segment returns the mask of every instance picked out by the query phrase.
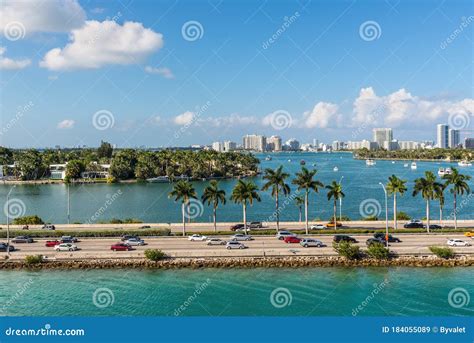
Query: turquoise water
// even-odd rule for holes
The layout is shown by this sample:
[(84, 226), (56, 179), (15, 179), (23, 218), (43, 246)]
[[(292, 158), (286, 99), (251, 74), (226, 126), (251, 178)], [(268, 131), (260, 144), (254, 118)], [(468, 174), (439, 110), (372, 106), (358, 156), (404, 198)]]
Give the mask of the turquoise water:
[[(274, 168), (282, 164), (292, 176), (300, 169), (300, 160), (305, 159), (307, 168), (318, 168), (317, 176), (323, 183), (327, 184), (344, 176), (342, 183), (346, 196), (343, 201), (343, 214), (355, 219), (361, 218), (360, 207), (365, 199), (374, 199), (378, 203), (376, 210), (380, 217), (385, 215), (381, 211), (384, 207), (384, 193), (378, 182), (386, 182), (388, 177), (393, 174), (408, 180), (409, 192), (398, 200), (399, 209), (415, 217), (421, 218), (425, 216), (425, 205), (421, 197), (413, 198), (411, 194), (414, 179), (423, 175), (425, 170), (437, 171), (439, 167), (455, 166), (455, 164), (430, 162), (418, 162), (418, 169), (414, 171), (403, 166), (405, 162), (378, 161), (375, 167), (366, 167), (365, 161), (355, 160), (347, 153), (282, 153), (272, 155), (273, 161), (264, 161), (265, 155), (259, 155), (262, 169), (269, 167)], [(71, 222), (104, 221), (114, 218), (123, 218), (131, 217), (140, 219), (145, 222), (181, 222), (180, 206), (167, 197), (172, 186), (168, 184), (89, 184), (83, 185), (71, 186)], [(67, 223), (66, 185), (18, 185), (12, 193), (12, 198), (19, 198), (24, 204), (24, 214), (29, 215), (37, 214), (46, 221), (56, 223)], [(310, 218), (328, 219), (332, 213), (332, 204), (326, 199), (326, 190), (321, 190), (319, 195), (312, 194), (310, 198)], [(263, 192), (261, 203), (257, 203), (249, 209), (248, 220), (266, 221), (274, 212), (274, 202), (269, 192)], [(230, 202), (218, 210), (219, 221), (241, 221), (241, 207)], [(291, 202), (281, 208), (281, 219), (285, 221), (298, 220), (298, 208)], [(459, 218), (474, 219), (474, 201), (467, 201), (458, 214)], [(205, 205), (194, 221), (205, 222), (211, 221), (212, 210)], [(236, 180), (221, 181), (221, 187), (225, 189), (229, 195)], [(452, 195), (448, 193), (446, 198), (445, 217), (452, 211)], [(10, 186), (0, 184), (0, 198), (5, 199)], [(193, 182), (199, 195), (208, 182)], [(433, 202), (431, 210), (434, 218), (439, 218), (438, 204)], [(100, 216), (90, 219), (107, 202), (111, 202)], [(464, 173), (474, 176), (474, 167), (461, 169)], [(253, 180), (260, 186), (264, 183), (260, 176)], [(0, 211), (0, 222), (6, 222), (4, 211)], [(339, 168), (338, 172), (332, 171), (335, 166)], [(470, 180), (470, 185), (474, 190), (474, 183)], [(393, 206), (389, 206), (390, 214)]]
[[(134, 270), (44, 271), (39, 272), (19, 271), (0, 271), (0, 315), (63, 316), (99, 315), (124, 316), (152, 315), (213, 316), (260, 316), (264, 315), (277, 316), (351, 316), (355, 314), (365, 316), (474, 316), (474, 268), (405, 268), (311, 268), (289, 269), (214, 269), (192, 270), (187, 269), (156, 271)], [(459, 308), (452, 307), (448, 301), (449, 293), (456, 288), (462, 288), (461, 292), (470, 295), (470, 302)], [(453, 299), (454, 304), (459, 306), (461, 298)]]

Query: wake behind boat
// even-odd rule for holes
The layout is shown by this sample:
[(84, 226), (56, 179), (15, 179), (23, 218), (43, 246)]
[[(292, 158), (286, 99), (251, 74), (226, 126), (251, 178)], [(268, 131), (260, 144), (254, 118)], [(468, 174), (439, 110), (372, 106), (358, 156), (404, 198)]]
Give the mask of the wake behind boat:
[(368, 166), (372, 166), (376, 165), (376, 161), (375, 161), (371, 159), (367, 159), (366, 161), (366, 165)]

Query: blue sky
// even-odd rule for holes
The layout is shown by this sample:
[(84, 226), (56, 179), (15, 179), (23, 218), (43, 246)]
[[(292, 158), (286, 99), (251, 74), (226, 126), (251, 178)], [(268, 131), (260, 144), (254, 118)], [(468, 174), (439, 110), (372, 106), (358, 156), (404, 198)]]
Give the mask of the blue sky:
[(240, 142), (244, 133), (278, 134), (285, 140), (294, 137), (304, 142), (315, 138), (321, 141), (371, 139), (372, 127), (394, 127), (394, 137), (403, 140), (435, 139), (435, 124), (445, 122), (463, 130), (463, 136), (472, 136), (474, 125), (473, 46), (474, 8), (470, 1), (127, 1), (51, 1), (21, 2), (2, 1), (0, 29), (3, 34), (0, 46), (1, 88), (1, 121), (0, 144), (11, 147), (97, 145), (102, 138), (120, 146), (183, 146), (230, 139)]

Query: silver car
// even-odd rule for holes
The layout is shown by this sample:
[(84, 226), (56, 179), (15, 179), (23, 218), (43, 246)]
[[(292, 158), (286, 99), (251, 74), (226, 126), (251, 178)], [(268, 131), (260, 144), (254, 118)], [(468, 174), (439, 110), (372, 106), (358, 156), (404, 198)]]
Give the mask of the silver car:
[(231, 235), (231, 240), (234, 241), (248, 241), (253, 240), (252, 236), (243, 234), (236, 234), (232, 236)]
[(132, 246), (141, 246), (145, 245), (145, 244), (144, 240), (136, 238), (131, 238), (124, 242)]
[(77, 246), (71, 243), (62, 243), (60, 244), (55, 246), (54, 249), (57, 251), (73, 251), (77, 250)]
[(300, 241), (300, 245), (306, 248), (309, 247), (322, 247), (323, 245), (324, 244), (320, 241), (316, 239), (306, 238), (305, 238)]
[(207, 240), (207, 245), (225, 245), (226, 243), (227, 242), (223, 240), (218, 238), (212, 238)]
[(247, 247), (244, 244), (237, 241), (231, 241), (226, 243), (226, 248), (230, 250), (231, 249), (244, 249)]
[(280, 231), (276, 234), (276, 238), (280, 240), (282, 240), (286, 237), (296, 237), (297, 235), (289, 231)]

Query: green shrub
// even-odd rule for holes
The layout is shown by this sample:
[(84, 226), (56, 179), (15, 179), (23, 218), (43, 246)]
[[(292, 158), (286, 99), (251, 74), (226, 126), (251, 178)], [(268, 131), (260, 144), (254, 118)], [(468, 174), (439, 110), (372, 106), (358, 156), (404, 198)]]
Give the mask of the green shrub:
[(337, 243), (333, 242), (333, 247), (334, 249), (339, 255), (351, 260), (358, 259), (361, 257), (361, 254), (359, 246), (358, 246), (346, 241), (344, 241)]
[[(61, 230), (29, 230), (28, 233), (29, 236), (37, 238), (56, 237), (60, 237), (64, 235), (69, 235), (77, 237), (116, 237), (128, 234), (132, 235), (149, 236), (170, 236), (170, 229), (166, 228), (159, 228), (155, 229), (126, 229), (104, 230), (77, 230), (79, 231), (69, 230), (65, 231)], [(25, 234), (25, 231), (19, 230), (11, 230), (10, 235), (12, 237), (23, 235)], [(6, 231), (0, 231), (0, 238), (6, 238)]]
[(150, 260), (153, 261), (158, 261), (166, 257), (166, 254), (162, 251), (158, 249), (146, 249), (144, 252), (145, 257)]
[(385, 247), (382, 243), (373, 243), (367, 247), (367, 255), (373, 258), (381, 260), (386, 259), (388, 259), (390, 255), (389, 249)]
[(362, 218), (362, 220), (367, 221), (377, 221), (379, 220), (377, 216), (373, 215), (371, 216), (370, 216)]
[(32, 215), (34, 216), (25, 216), (16, 218), (13, 220), (13, 224), (16, 225), (33, 225), (44, 224), (43, 220), (39, 217), (36, 215)]
[[(130, 218), (126, 218), (123, 220), (115, 218), (114, 218), (110, 220), (109, 223), (114, 224), (124, 224), (143, 223), (143, 221), (139, 220), (140, 219)], [(104, 222), (104, 224), (106, 223), (108, 222)]]
[(25, 258), (25, 262), (27, 265), (31, 265), (38, 264), (42, 263), (43, 259), (41, 255), (27, 255)]
[(429, 248), (432, 253), (441, 258), (448, 259), (453, 258), (455, 254), (453, 250), (452, 249), (448, 247), (444, 247), (430, 246)]
[(408, 214), (402, 211), (398, 212), (397, 213), (397, 219), (400, 220), (410, 220), (411, 218)]

